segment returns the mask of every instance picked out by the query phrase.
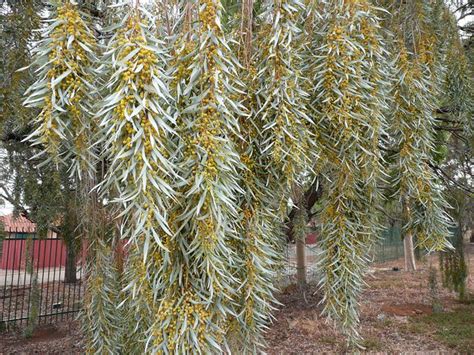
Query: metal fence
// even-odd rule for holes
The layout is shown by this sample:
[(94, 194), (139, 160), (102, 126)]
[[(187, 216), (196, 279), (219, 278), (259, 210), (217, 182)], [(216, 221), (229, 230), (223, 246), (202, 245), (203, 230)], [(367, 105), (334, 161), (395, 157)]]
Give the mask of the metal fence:
[[(70, 263), (66, 246), (61, 239), (53, 238), (39, 239), (32, 236), (26, 238), (12, 237), (0, 241), (0, 330), (3, 326), (28, 324), (33, 321), (39, 324), (49, 323), (60, 320), (73, 318), (81, 308), (84, 291), (84, 276), (85, 254), (82, 250)], [(379, 241), (372, 251), (373, 261), (377, 263), (393, 260), (403, 257), (403, 246), (400, 227), (391, 227), (383, 231)], [(296, 280), (296, 244), (288, 243), (286, 249), (286, 263), (282, 267), (276, 281), (280, 285), (294, 284)], [(316, 265), (319, 250), (318, 243), (306, 244), (305, 253), (307, 280), (318, 280)]]
[(403, 242), (401, 234), (401, 227), (397, 226), (393, 226), (382, 231), (379, 241), (374, 246), (371, 254), (373, 259), (373, 262), (380, 263), (392, 260), (395, 260), (404, 256)]
[[(295, 243), (287, 243), (285, 250), (285, 264), (280, 268), (280, 272), (277, 275), (276, 284), (281, 287), (294, 284), (297, 282), (297, 268), (296, 245)], [(319, 248), (317, 243), (315, 244), (305, 244), (305, 256), (306, 276), (308, 281), (318, 280), (317, 273), (316, 263), (318, 259)]]
[[(382, 231), (380, 238), (374, 246), (370, 254), (371, 258), (374, 263), (381, 263), (397, 259), (403, 257), (403, 242), (401, 236), (401, 228), (398, 226), (392, 226)], [(296, 245), (293, 243), (288, 243), (285, 250), (285, 262), (277, 278), (277, 283), (282, 286), (296, 283)], [(319, 253), (318, 243), (306, 244), (305, 249), (305, 260), (307, 281), (312, 281), (320, 279), (318, 278), (316, 265)]]
[[(383, 230), (379, 239), (370, 252), (370, 256), (373, 263), (382, 263), (398, 259), (404, 257), (403, 241), (401, 236), (402, 228), (398, 225), (394, 225)], [(288, 243), (285, 250), (285, 263), (281, 268), (281, 270), (276, 280), (278, 284), (283, 286), (296, 283), (296, 275), (297, 271), (296, 260), (296, 247), (294, 243)], [(316, 264), (319, 257), (319, 250), (317, 242), (313, 244), (306, 244), (305, 251), (305, 257), (306, 275), (308, 282), (321, 279), (317, 274)], [(451, 229), (452, 237), (459, 236), (461, 229), (457, 226)], [(421, 255), (425, 255), (427, 251), (416, 249)], [(455, 243), (454, 238), (450, 242)]]
[(74, 253), (69, 253), (62, 239), (53, 238), (39, 239), (34, 236), (24, 238), (7, 238), (0, 242), (0, 326), (7, 327), (13, 325), (27, 325), (31, 322), (38, 324), (44, 324), (73, 317), (80, 310), (83, 293), (83, 256), (73, 257)]

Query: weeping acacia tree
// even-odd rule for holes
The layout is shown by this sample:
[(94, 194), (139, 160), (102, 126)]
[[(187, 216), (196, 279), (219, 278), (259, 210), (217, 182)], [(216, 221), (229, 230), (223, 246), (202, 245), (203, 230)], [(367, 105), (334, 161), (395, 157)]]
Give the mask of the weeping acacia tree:
[[(256, 352), (264, 346), (263, 332), (270, 322), (275, 300), (272, 279), (280, 264), (284, 217), (295, 202), (301, 227), (305, 224), (301, 191), (306, 181), (324, 180), (322, 197), (320, 279), (325, 314), (339, 326), (353, 343), (358, 343), (358, 299), (363, 288), (369, 253), (380, 229), (377, 212), (382, 206), (381, 187), (391, 182), (406, 212), (406, 232), (416, 234), (419, 245), (435, 251), (446, 247), (448, 219), (439, 186), (429, 168), (433, 139), (433, 111), (437, 104), (436, 88), (444, 79), (445, 56), (427, 27), (438, 3), (413, 2), (415, 7), (394, 1), (383, 5), (396, 15), (408, 13), (404, 21), (382, 21), (382, 11), (367, 0), (337, 0), (301, 2), (296, 0), (243, 1), (234, 16), (224, 17), (220, 0), (194, 0), (181, 3), (159, 2), (154, 6), (136, 1), (117, 4), (110, 0), (100, 27), (71, 0), (52, 2), (35, 56), (38, 80), (30, 87), (26, 103), (40, 109), (30, 141), (42, 149), (42, 157), (57, 164), (68, 164), (89, 197), (85, 218), (96, 223), (89, 231), (90, 254), (84, 322), (90, 352), (102, 353), (181, 353), (234, 351)], [(416, 29), (405, 38), (386, 31), (404, 27)], [(395, 151), (392, 167), (383, 158), (382, 149)], [(393, 182), (387, 175), (388, 166), (395, 171)]]

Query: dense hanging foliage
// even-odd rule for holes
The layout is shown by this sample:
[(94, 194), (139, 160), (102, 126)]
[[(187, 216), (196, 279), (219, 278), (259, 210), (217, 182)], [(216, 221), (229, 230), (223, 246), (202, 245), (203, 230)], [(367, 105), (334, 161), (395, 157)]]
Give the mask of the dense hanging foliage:
[[(443, 148), (458, 129), (472, 131), (472, 64), (465, 52), (451, 13), (443, 1), (351, 0), (302, 1), (296, 0), (243, 1), (237, 4), (211, 0), (193, 0), (182, 3), (133, 1), (122, 3), (61, 0), (48, 5), (43, 25), (38, 23), (38, 8), (28, 7), (29, 19), (16, 8), (24, 34), (15, 49), (27, 56), (21, 66), (29, 69), (12, 74), (11, 97), (19, 103), (24, 87), (30, 84), (20, 121), (30, 118), (23, 132), (10, 130), (11, 120), (0, 128), (34, 145), (34, 165), (27, 171), (44, 168), (61, 171), (62, 184), (53, 183), (55, 191), (63, 197), (65, 183), (85, 200), (81, 209), (89, 240), (88, 280), (83, 321), (90, 353), (165, 353), (256, 352), (264, 347), (263, 331), (269, 326), (275, 301), (273, 280), (281, 261), (285, 218), (293, 209), (297, 235), (303, 233), (307, 212), (302, 191), (307, 185), (323, 187), (318, 218), (321, 224), (320, 286), (324, 297), (324, 311), (356, 345), (360, 339), (358, 306), (370, 250), (380, 231), (380, 215), (387, 193), (403, 212), (405, 234), (414, 235), (418, 246), (431, 251), (446, 248), (451, 223), (439, 168), (445, 158)], [(41, 41), (35, 41), (25, 26), (40, 28)], [(443, 123), (449, 123), (449, 134), (439, 134)]]
[(398, 54), (395, 61), (394, 70), (395, 85), (394, 83), (391, 127), (397, 153), (395, 157), (395, 178), (393, 184), (403, 206), (403, 213), (405, 233), (416, 233), (418, 246), (431, 250), (441, 250), (447, 246), (446, 236), (449, 235), (450, 218), (447, 214), (447, 203), (441, 193), (438, 178), (430, 166), (435, 143), (435, 115), (438, 104), (438, 96), (444, 73), (443, 60), (444, 48), (436, 46), (436, 25), (440, 20), (440, 14), (436, 12), (437, 3), (430, 7), (422, 1), (413, 2), (415, 17), (402, 12), (395, 21), (400, 32), (393, 45)]
[(84, 17), (77, 6), (71, 3), (66, 3), (60, 6), (49, 9), (51, 19), (48, 24), (41, 32), (42, 38), (33, 52), (35, 57), (34, 65), (37, 81), (24, 93), (29, 95), (23, 104), (27, 107), (40, 107), (41, 111), (36, 120), (36, 128), (27, 139), (32, 141), (32, 145), (41, 145), (46, 159), (63, 160), (71, 154), (78, 161), (75, 167), (79, 175), (87, 171), (92, 159), (88, 156), (92, 144), (91, 137), (94, 130), (92, 116), (93, 94), (96, 90), (93, 84), (94, 74), (92, 64), (96, 62), (95, 53), (95, 38)]
[(358, 314), (355, 306), (364, 283), (363, 278), (368, 262), (368, 253), (377, 235), (378, 227), (376, 208), (380, 206), (381, 196), (377, 185), (381, 183), (382, 173), (382, 158), (379, 146), (382, 142), (386, 127), (385, 111), (389, 76), (385, 63), (387, 59), (376, 11), (368, 1), (347, 2), (338, 0), (328, 2), (323, 12), (322, 27), (311, 43), (311, 55), (308, 59), (312, 83), (312, 102), (313, 116), (317, 124), (315, 128), (316, 141), (326, 162), (326, 173), (330, 176), (323, 202), (321, 241), (322, 254), (319, 263), (322, 273), (321, 285), (324, 296), (324, 313), (339, 323), (348, 334), (356, 340), (358, 334)]
[(464, 250), (462, 229), (459, 229), (453, 236), (453, 241), (452, 243), (456, 249), (440, 253), (440, 268), (443, 286), (457, 293), (460, 300), (465, 300), (467, 295), (466, 290), (466, 286), (468, 274), (468, 267), (465, 259)]

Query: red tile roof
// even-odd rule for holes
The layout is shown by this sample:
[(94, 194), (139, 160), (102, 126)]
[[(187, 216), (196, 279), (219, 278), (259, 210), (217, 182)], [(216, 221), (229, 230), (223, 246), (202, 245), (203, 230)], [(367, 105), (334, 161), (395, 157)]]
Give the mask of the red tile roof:
[(31, 222), (25, 217), (21, 215), (15, 218), (12, 213), (4, 216), (0, 216), (0, 220), (4, 227), (4, 232), (15, 233), (36, 233), (36, 224)]

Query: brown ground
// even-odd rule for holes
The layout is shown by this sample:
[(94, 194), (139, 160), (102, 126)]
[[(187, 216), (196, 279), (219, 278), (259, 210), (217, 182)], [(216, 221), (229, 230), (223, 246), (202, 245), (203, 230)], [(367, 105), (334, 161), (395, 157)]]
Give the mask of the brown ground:
[(84, 354), (81, 334), (80, 333), (78, 321), (66, 321), (61, 323), (57, 323), (53, 325), (43, 325), (39, 327), (31, 338), (25, 339), (20, 331), (0, 334), (0, 354), (52, 354)]
[[(433, 312), (430, 302), (428, 283), (428, 270), (430, 261), (434, 267), (438, 266), (437, 257), (419, 264), (419, 271), (411, 274), (400, 271), (392, 271), (393, 267), (403, 267), (402, 260), (375, 265), (367, 280), (370, 287), (364, 292), (361, 303), (361, 323), (360, 332), (363, 336), (367, 352), (413, 352), (432, 353), (449, 352), (474, 353), (474, 341), (468, 343), (462, 348), (454, 348), (435, 335), (435, 328), (427, 326), (419, 326), (418, 320)], [(276, 319), (267, 334), (268, 354), (309, 354), (326, 352), (339, 353), (347, 351), (344, 340), (320, 315), (320, 307), (315, 307), (320, 298), (314, 285), (310, 285), (303, 294), (296, 286), (288, 286), (282, 293), (279, 298), (283, 306), (275, 313)], [(0, 354), (80, 354), (84, 352), (78, 322), (69, 321), (50, 326), (42, 326), (37, 330), (32, 338), (27, 339), (21, 338), (21, 332), (0, 333)], [(466, 307), (457, 300), (454, 294), (439, 286), (440, 298), (445, 314)], [(469, 292), (474, 293), (474, 246), (470, 245), (470, 278), (468, 282)], [(474, 307), (469, 307), (467, 311), (472, 312)]]
[[(434, 256), (419, 265), (419, 270), (413, 274), (400, 271), (392, 271), (393, 267), (403, 268), (403, 259), (374, 266), (367, 279), (369, 285), (361, 299), (361, 323), (360, 332), (364, 338), (363, 344), (368, 352), (453, 352), (457, 351), (474, 354), (474, 340), (471, 348), (452, 349), (440, 341), (434, 334), (435, 330), (428, 327), (420, 329), (415, 328), (418, 318), (432, 313), (428, 285), (429, 265), (438, 268), (438, 258)], [(284, 306), (275, 314), (276, 320), (267, 335), (269, 354), (302, 354), (328, 352), (340, 353), (347, 351), (344, 339), (320, 315), (321, 307), (314, 307), (320, 299), (315, 286), (311, 286), (303, 293), (294, 286), (288, 286), (280, 297), (280, 301)], [(439, 296), (445, 313), (464, 306), (456, 299), (456, 295), (442, 288), (439, 281)], [(468, 281), (468, 290), (474, 294), (474, 245), (471, 245), (469, 266), (470, 270), (470, 277)], [(471, 313), (474, 307), (466, 309)]]

